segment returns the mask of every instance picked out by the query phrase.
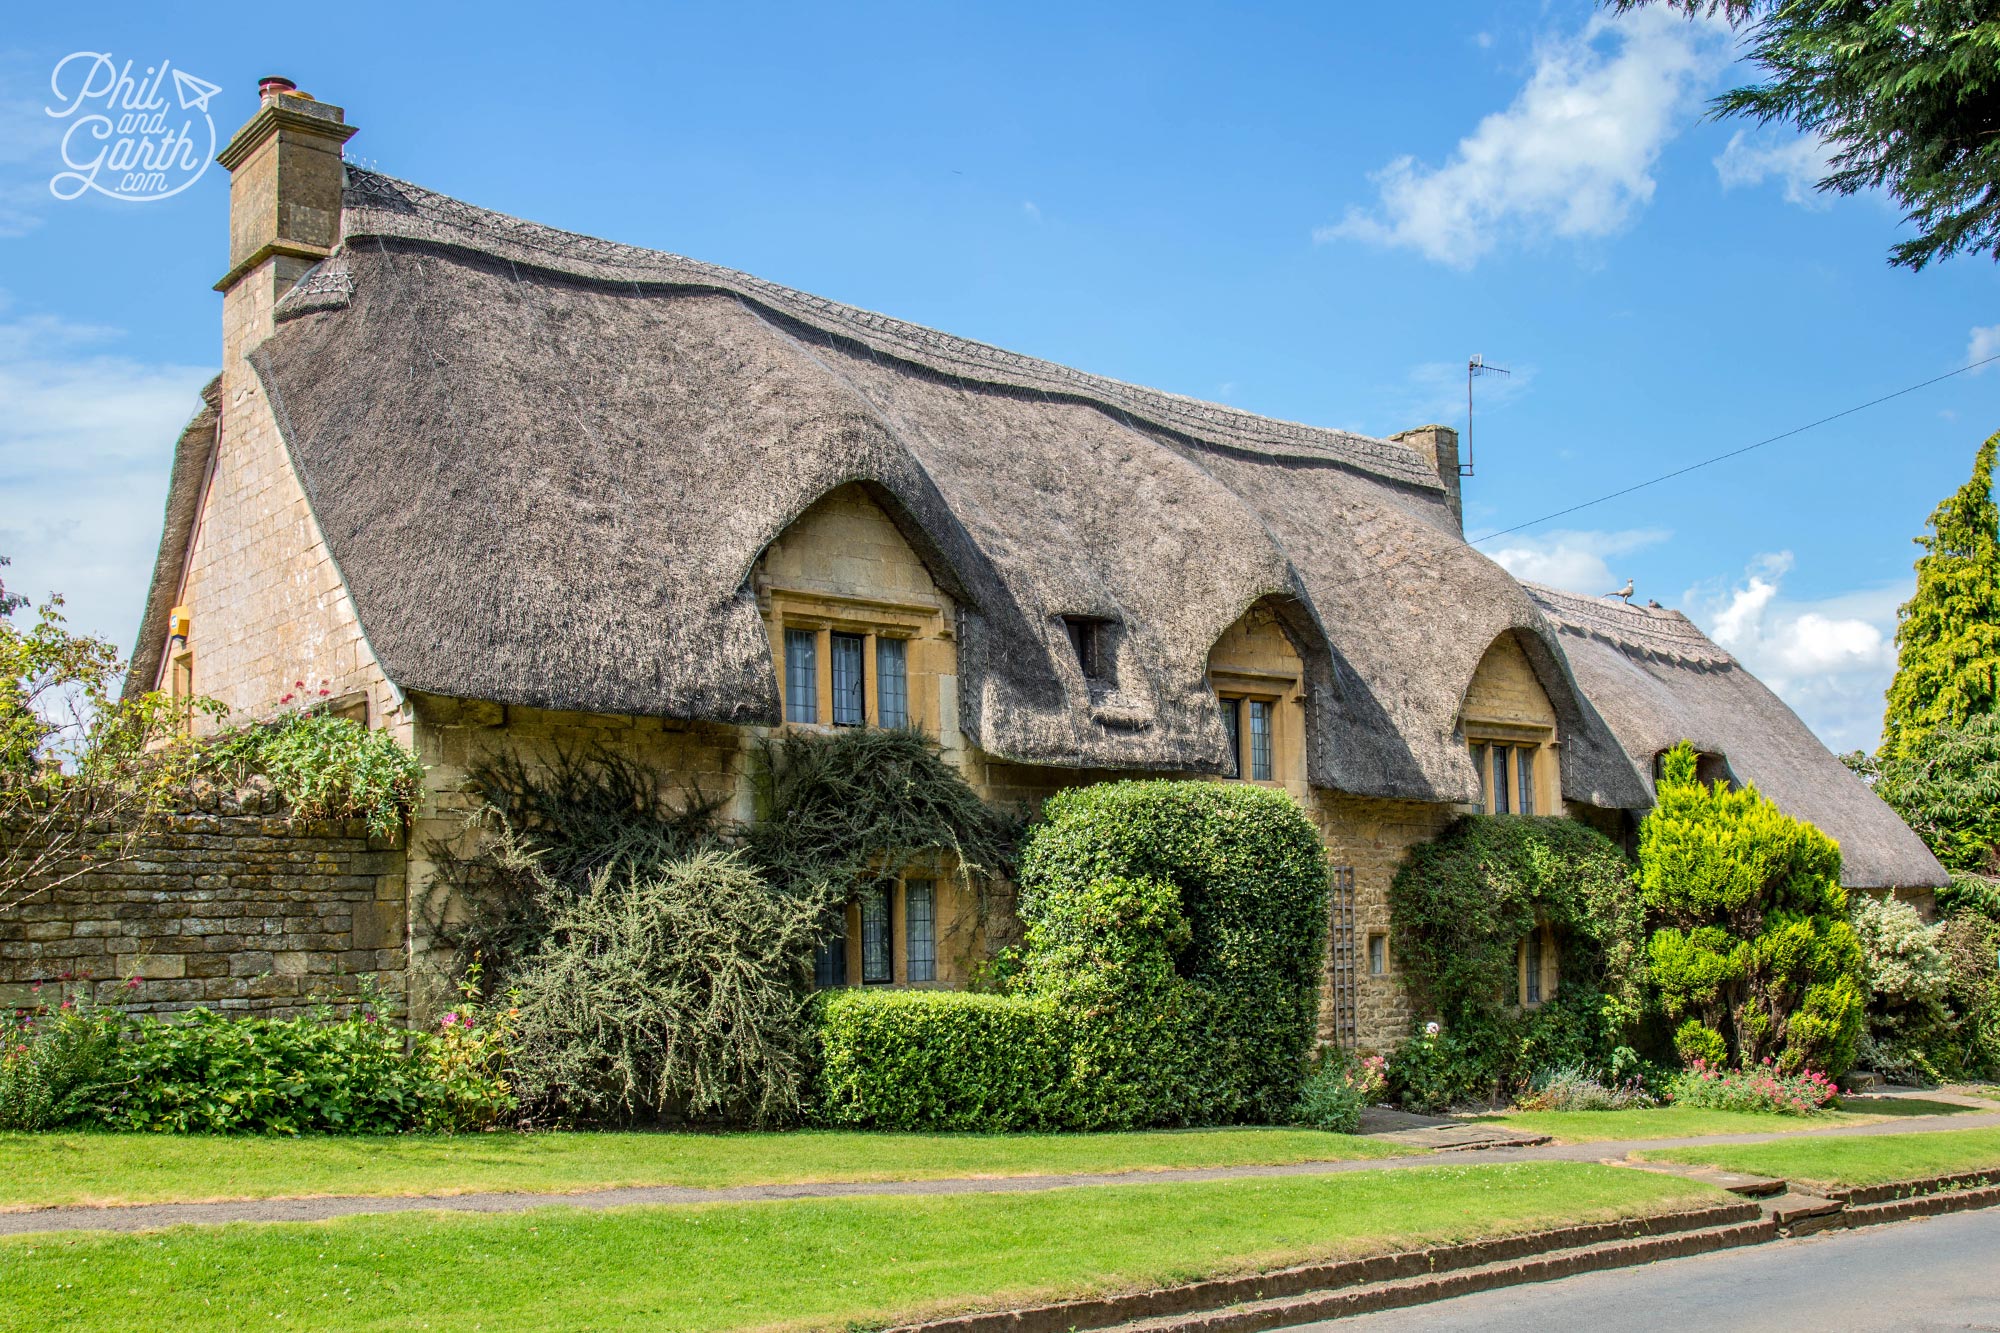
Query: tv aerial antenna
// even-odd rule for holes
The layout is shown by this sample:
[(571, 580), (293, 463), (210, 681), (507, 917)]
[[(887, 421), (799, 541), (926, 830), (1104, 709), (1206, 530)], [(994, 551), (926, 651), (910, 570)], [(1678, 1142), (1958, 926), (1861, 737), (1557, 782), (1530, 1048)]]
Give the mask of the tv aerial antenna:
[(1509, 370), (1486, 363), (1482, 354), (1474, 354), (1467, 362), (1467, 418), (1465, 458), (1460, 467), (1460, 476), (1467, 477), (1474, 476), (1473, 429), (1474, 379), (1485, 374), (1511, 375)]

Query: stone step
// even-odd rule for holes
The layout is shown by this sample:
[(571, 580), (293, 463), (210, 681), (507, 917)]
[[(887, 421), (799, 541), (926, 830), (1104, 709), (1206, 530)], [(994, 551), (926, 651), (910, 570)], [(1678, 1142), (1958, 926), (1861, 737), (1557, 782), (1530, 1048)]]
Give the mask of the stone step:
[(1845, 1204), (1840, 1201), (1788, 1190), (1785, 1194), (1766, 1199), (1762, 1206), (1767, 1216), (1784, 1235), (1797, 1236), (1845, 1226)]

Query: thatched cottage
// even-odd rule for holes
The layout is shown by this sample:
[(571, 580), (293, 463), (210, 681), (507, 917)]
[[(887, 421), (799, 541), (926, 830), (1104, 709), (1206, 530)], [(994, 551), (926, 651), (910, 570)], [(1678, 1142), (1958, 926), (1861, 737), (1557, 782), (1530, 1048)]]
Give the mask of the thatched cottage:
[[(233, 174), (221, 374), (177, 446), (160, 551), (129, 685), (211, 695), (242, 716), (268, 714), (298, 681), (412, 745), (428, 767), (432, 802), (409, 841), (412, 893), (421, 891), (428, 840), (453, 831), (466, 772), (484, 757), (597, 743), (713, 790), (743, 790), (749, 739), (769, 728), (915, 724), (991, 801), (1028, 804), (1060, 787), (1125, 775), (1182, 775), (1283, 786), (1312, 814), (1338, 866), (1324, 1033), (1373, 1046), (1398, 1039), (1407, 1024), (1385, 894), (1403, 852), (1465, 810), (1566, 814), (1622, 836), (1648, 808), (1657, 753), (1690, 737), (1714, 770), (1751, 782), (1840, 840), (1851, 887), (1923, 891), (1946, 878), (1918, 839), (1762, 685), (1680, 615), (1523, 586), (1463, 539), (1456, 435), (1431, 425), (1382, 440), (1280, 421), (1094, 376), (839, 304), (709, 264), (545, 228), (342, 163), (344, 113), (276, 81), (219, 159)], [(984, 946), (949, 881), (913, 881), (852, 907), (846, 952), (824, 961), (831, 982), (954, 985)]]

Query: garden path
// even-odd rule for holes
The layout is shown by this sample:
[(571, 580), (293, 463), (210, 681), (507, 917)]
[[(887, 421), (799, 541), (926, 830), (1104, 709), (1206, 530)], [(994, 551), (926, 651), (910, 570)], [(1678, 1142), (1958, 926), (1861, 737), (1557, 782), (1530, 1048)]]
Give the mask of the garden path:
[[(437, 1210), (507, 1214), (551, 1206), (596, 1209), (641, 1205), (681, 1205), (822, 1198), (1028, 1192), (1077, 1187), (1174, 1183), (1405, 1169), (1443, 1164), (1437, 1151), (1398, 1157), (1275, 1165), (880, 1182), (837, 1182), (707, 1188), (672, 1186), (626, 1187), (568, 1193), (498, 1192), (403, 1196), (326, 1196), (191, 1203), (59, 1207), (0, 1212), (0, 1235), (79, 1230), (135, 1231), (173, 1225), (326, 1220), (343, 1216)], [(1787, 1133), (1748, 1133), (1604, 1142), (1491, 1147), (1477, 1150), (1477, 1162), (1584, 1161), (1636, 1167), (1625, 1155), (1644, 1150), (1792, 1140), (1804, 1137), (1903, 1134), (2000, 1127), (2000, 1110), (1991, 1102), (1967, 1100), (1966, 1104), (1987, 1109), (1951, 1115), (1905, 1117), (1872, 1124)], [(1928, 1093), (1932, 1099), (1961, 1100), (1944, 1094)]]

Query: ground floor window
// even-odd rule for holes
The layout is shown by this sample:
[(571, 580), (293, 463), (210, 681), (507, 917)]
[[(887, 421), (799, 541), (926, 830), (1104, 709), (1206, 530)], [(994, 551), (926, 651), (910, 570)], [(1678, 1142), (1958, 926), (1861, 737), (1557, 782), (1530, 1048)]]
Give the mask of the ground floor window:
[(893, 942), (888, 888), (878, 885), (863, 890), (859, 898), (859, 906), (863, 984), (887, 984), (893, 982)]
[(857, 893), (841, 910), (834, 934), (814, 951), (814, 984), (821, 988), (861, 985), (933, 984), (939, 980), (940, 896), (936, 879), (915, 878), (870, 885)]
[(906, 980), (911, 983), (935, 981), (936, 977), (936, 896), (933, 882), (926, 880), (912, 880), (905, 883), (905, 902)]
[(848, 984), (847, 951), (847, 936), (844, 910), (837, 933), (822, 944), (815, 953), (814, 978), (816, 987), (823, 988), (841, 987)]
[(1535, 928), (1517, 947), (1517, 1003), (1524, 1008), (1537, 1007), (1555, 995), (1559, 976), (1559, 955), (1552, 928), (1544, 925)]
[(1367, 947), (1368, 970), (1370, 975), (1381, 976), (1387, 973), (1387, 957), (1386, 934), (1373, 934), (1368, 937)]

